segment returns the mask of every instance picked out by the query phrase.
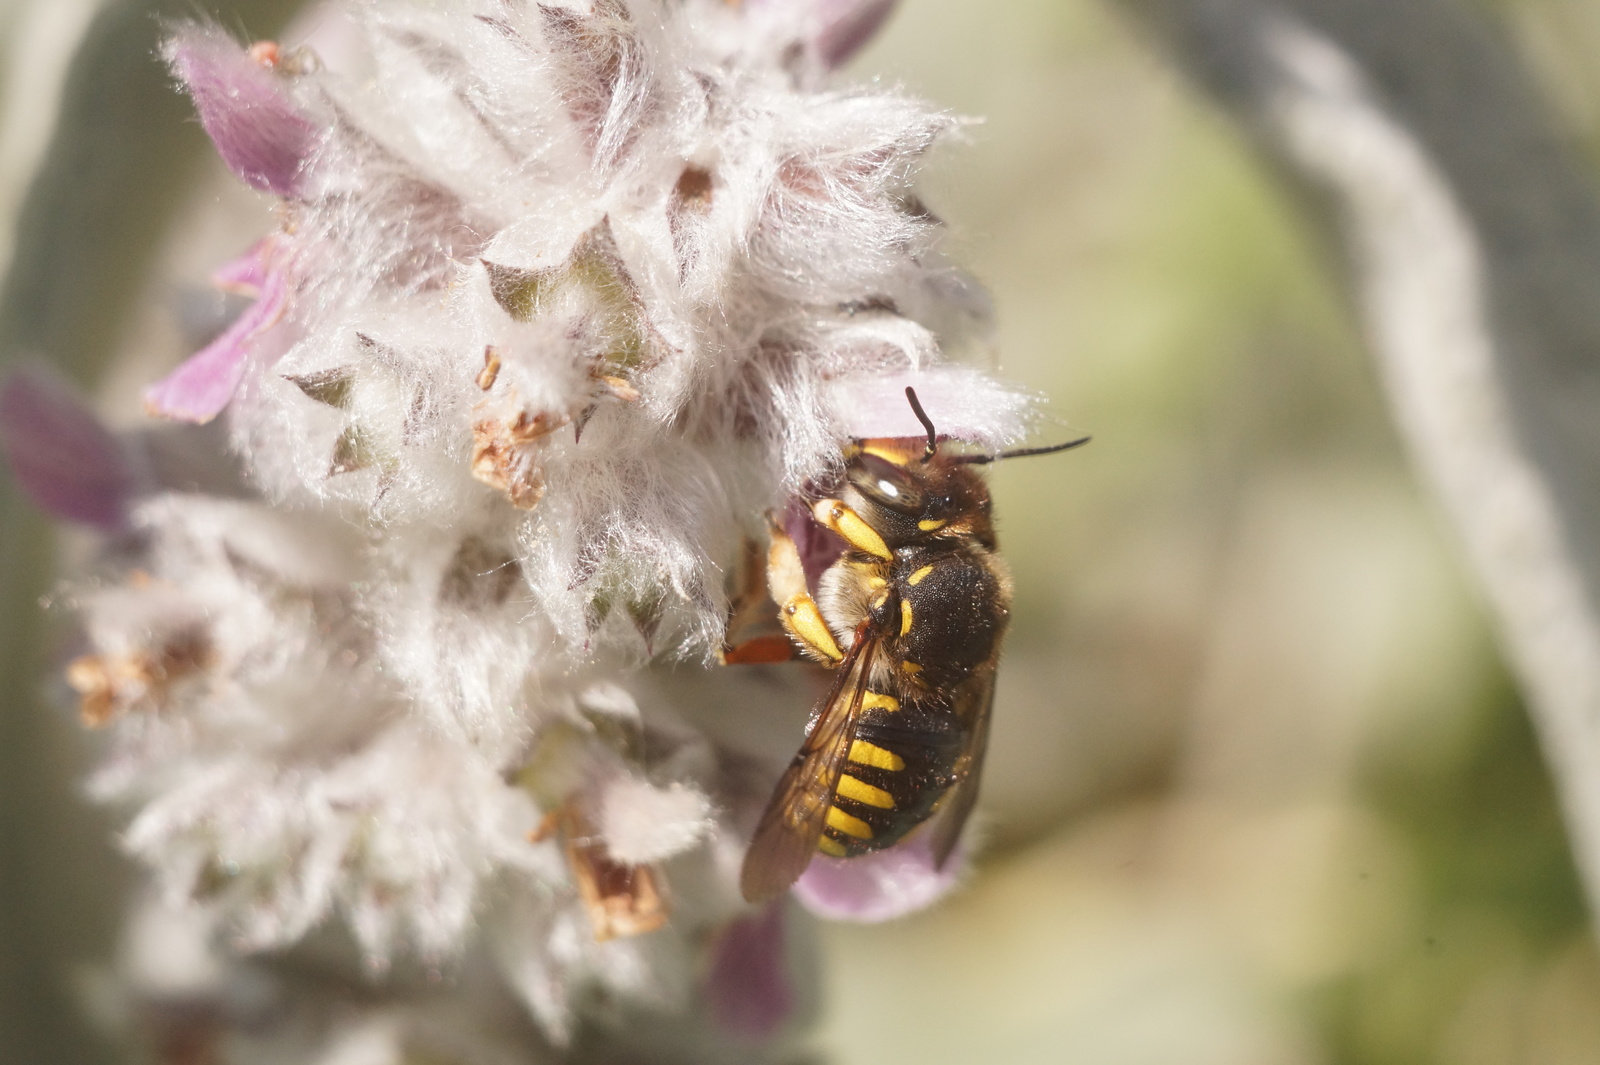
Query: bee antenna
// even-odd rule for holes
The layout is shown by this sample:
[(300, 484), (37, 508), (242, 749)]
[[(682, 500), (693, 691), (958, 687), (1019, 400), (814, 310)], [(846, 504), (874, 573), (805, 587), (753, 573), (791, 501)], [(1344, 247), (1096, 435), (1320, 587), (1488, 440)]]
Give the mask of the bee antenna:
[(927, 431), (927, 445), (921, 461), (925, 463), (933, 457), (937, 449), (937, 433), (934, 425), (922, 406), (913, 387), (907, 386), (905, 390), (906, 396), (915, 415)]
[(957, 457), (953, 461), (966, 464), (988, 464), (999, 460), (1063, 452), (1087, 444), (1092, 438), (1089, 434), (1080, 438), (1053, 445), (1040, 447), (1017, 449), (993, 455), (982, 454), (964, 455)]

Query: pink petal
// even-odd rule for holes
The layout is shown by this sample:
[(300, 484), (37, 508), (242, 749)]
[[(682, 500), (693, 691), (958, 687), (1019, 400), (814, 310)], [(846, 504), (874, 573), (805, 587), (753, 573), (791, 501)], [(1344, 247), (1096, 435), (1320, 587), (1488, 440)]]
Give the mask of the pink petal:
[(819, 27), (813, 39), (813, 46), (822, 62), (830, 68), (838, 67), (850, 59), (869, 43), (887, 20), (896, 5), (896, 0), (817, 0), (815, 6)]
[(194, 101), (202, 126), (233, 173), (255, 188), (288, 197), (298, 194), (306, 164), (320, 140), (318, 131), (283, 90), (282, 76), (265, 68), (218, 27), (193, 25), (184, 28), (165, 44), (164, 55)]
[(144, 395), (145, 404), (151, 414), (176, 420), (203, 423), (210, 421), (231, 401), (242, 379), (254, 339), (280, 320), (288, 304), (288, 286), (282, 271), (267, 266), (259, 299), (209, 345), (185, 361), (165, 378), (146, 389)]
[(873, 923), (893, 919), (927, 907), (946, 895), (958, 883), (965, 860), (959, 846), (941, 871), (934, 866), (928, 832), (923, 831), (896, 846), (851, 859), (834, 859), (819, 855), (813, 861), (792, 890), (796, 898), (812, 912), (827, 919)]
[(211, 283), (219, 290), (258, 298), (266, 285), (271, 273), (269, 262), (273, 257), (276, 241), (270, 236), (258, 242), (238, 258), (216, 269), (211, 276)]
[(773, 1036), (793, 1013), (798, 999), (787, 974), (783, 900), (777, 900), (755, 915), (729, 924), (716, 942), (705, 992), (713, 1016), (730, 1033), (755, 1042)]
[(24, 369), (14, 372), (0, 389), (0, 447), (21, 491), (37, 506), (54, 517), (114, 531), (126, 525), (128, 496), (131, 490), (131, 474), (118, 441), (65, 383), (45, 371)]

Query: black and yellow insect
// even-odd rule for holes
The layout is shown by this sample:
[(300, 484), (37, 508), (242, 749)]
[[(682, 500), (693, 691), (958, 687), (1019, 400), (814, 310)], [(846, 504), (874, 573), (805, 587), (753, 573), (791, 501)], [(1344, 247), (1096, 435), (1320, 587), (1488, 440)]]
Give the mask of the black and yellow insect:
[(849, 446), (840, 492), (813, 503), (812, 516), (844, 541), (847, 550), (822, 576), (815, 599), (809, 592), (797, 547), (781, 527), (773, 523), (766, 577), (783, 625), (802, 653), (835, 668), (838, 674), (760, 820), (743, 865), (740, 890), (755, 903), (783, 892), (799, 878), (816, 853), (845, 859), (891, 846), (929, 819), (933, 857), (941, 865), (947, 859), (976, 800), (988, 733), (996, 666), (1010, 608), (1012, 582), (996, 548), (988, 487), (972, 466), (1001, 458), (1063, 450), (1087, 441), (993, 455), (941, 451), (935, 429), (909, 387), (906, 395), (928, 432), (924, 438), (862, 439)]

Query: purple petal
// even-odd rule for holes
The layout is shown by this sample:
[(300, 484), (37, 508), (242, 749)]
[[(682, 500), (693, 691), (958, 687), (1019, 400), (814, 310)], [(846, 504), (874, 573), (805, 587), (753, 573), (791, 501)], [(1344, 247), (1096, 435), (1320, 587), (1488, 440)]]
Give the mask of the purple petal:
[(58, 518), (114, 531), (126, 526), (127, 500), (131, 490), (131, 473), (117, 439), (62, 381), (43, 371), (25, 369), (14, 372), (0, 389), (0, 447), (21, 491), (39, 508)]
[(194, 25), (185, 28), (168, 41), (163, 51), (168, 62), (193, 99), (202, 125), (226, 164), (238, 177), (257, 189), (288, 197), (298, 194), (306, 163), (319, 143), (318, 131), (283, 90), (282, 77), (267, 69), (217, 27)]
[(929, 840), (931, 834), (923, 830), (901, 844), (849, 860), (816, 856), (793, 889), (795, 897), (813, 913), (828, 919), (873, 923), (892, 919), (930, 906), (949, 892), (959, 881), (965, 858), (959, 846), (942, 870), (935, 868)]
[[(144, 391), (146, 408), (152, 415), (202, 424), (211, 420), (231, 401), (242, 379), (255, 338), (280, 320), (288, 304), (288, 286), (282, 270), (267, 266), (264, 271), (260, 298), (211, 343), (177, 367), (171, 374)], [(258, 258), (266, 262), (270, 249), (264, 241)]]
[(796, 498), (791, 500), (783, 515), (784, 528), (797, 547), (809, 587), (814, 591), (818, 588), (821, 575), (842, 555), (845, 546), (843, 540), (822, 526), (813, 518), (810, 508), (803, 499)]
[(794, 1011), (798, 999), (787, 974), (783, 901), (779, 899), (754, 916), (731, 923), (716, 942), (705, 992), (713, 1016), (728, 1032), (754, 1042), (774, 1036)]
[(812, 42), (819, 59), (830, 68), (839, 67), (867, 45), (887, 20), (895, 6), (897, 0), (816, 0), (816, 13), (819, 27)]

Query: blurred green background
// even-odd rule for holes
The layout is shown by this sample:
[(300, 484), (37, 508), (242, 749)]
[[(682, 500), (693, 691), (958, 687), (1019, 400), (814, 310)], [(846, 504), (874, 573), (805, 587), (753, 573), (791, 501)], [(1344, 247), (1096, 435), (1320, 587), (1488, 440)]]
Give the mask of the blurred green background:
[[(826, 1045), (841, 1063), (1092, 1062), (1098, 1065), (1252, 1065), (1258, 1063), (1545, 1065), (1600, 1061), (1600, 967), (1548, 776), (1448, 527), (1409, 470), (1324, 233), (1244, 138), (1168, 61), (1116, 4), (1032, 0), (996, 5), (910, 0), (853, 71), (905, 85), (981, 122), (935, 162), (927, 200), (956, 230), (956, 255), (994, 290), (1001, 371), (1052, 396), (1057, 415), (1097, 438), (1080, 453), (1001, 466), (994, 475), (1002, 542), (1019, 579), (1016, 615), (1002, 674), (986, 788), (989, 847), (968, 890), (937, 911), (883, 928), (828, 927)], [(1512, 0), (1478, 7), (1522, 56), (1580, 152), (1600, 161), (1600, 4), (1587, 0)]]
[[(905, 0), (880, 41), (852, 64), (851, 75), (899, 83), (979, 122), (931, 162), (926, 199), (953, 226), (953, 253), (995, 292), (1001, 372), (1052, 397), (1061, 423), (1096, 434), (1086, 450), (996, 468), (997, 510), (1020, 592), (1001, 684), (983, 813), (988, 843), (966, 890), (935, 911), (885, 927), (825, 926), (827, 981), (821, 1052), (845, 1065), (1084, 1062), (1096, 1065), (1507, 1065), (1600, 1062), (1600, 964), (1538, 747), (1447, 529), (1408, 469), (1323, 233), (1240, 135), (1113, 5), (1095, 0)], [(0, 732), (5, 956), (11, 994), (31, 994), (32, 1031), (66, 1022), (70, 967), (108, 939), (110, 922), (69, 925), (72, 880), (105, 867), (69, 856), (102, 840), (103, 825), (72, 811), (72, 731), (8, 714)], [(0, 239), (9, 242), (51, 124), (66, 56), (98, 6), (91, 0), (0, 0), (4, 74), (0, 135)], [(1600, 0), (1505, 0), (1474, 5), (1522, 56), (1581, 153), (1600, 167)], [(7, 630), (30, 634), (44, 563), (12, 551)], [(192, 125), (182, 148), (129, 165), (159, 187), (203, 161)], [(117, 315), (148, 293), (128, 270), (95, 282)], [(151, 232), (124, 233), (114, 261), (135, 264), (154, 252)], [(13, 707), (36, 651), (9, 645)], [(69, 351), (69, 368), (85, 382), (97, 377), (91, 345)], [(260, 205), (247, 200), (197, 212), (200, 218), (246, 217)], [(104, 331), (159, 331), (149, 311)], [(42, 533), (9, 510), (14, 546)], [(164, 255), (182, 260), (198, 240), (170, 242)], [(126, 5), (135, 26), (160, 4)]]

